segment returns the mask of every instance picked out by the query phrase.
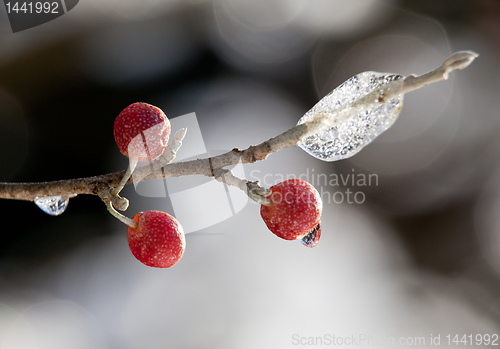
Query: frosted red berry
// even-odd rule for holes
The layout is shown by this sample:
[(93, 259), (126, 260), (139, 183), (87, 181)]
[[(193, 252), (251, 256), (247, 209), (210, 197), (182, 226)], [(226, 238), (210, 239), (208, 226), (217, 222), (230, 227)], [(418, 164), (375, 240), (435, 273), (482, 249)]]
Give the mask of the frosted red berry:
[(128, 237), (129, 247), (133, 255), (141, 262), (147, 266), (161, 268), (168, 268), (176, 264), (181, 258), (185, 249), (185, 237), (182, 227), (176, 219), (165, 212), (157, 211), (148, 211), (144, 212), (140, 212), (132, 219), (139, 223), (136, 229), (128, 227)]
[(294, 179), (290, 179), (275, 185), (270, 188), (272, 194), (268, 197), (271, 201), (271, 205), (262, 205), (260, 212), (263, 219), (269, 230), (279, 237), (288, 240), (294, 240), (303, 238), (313, 231), (317, 227), (315, 234), (306, 244), (315, 245), (320, 235), (319, 225), (322, 208), (322, 201), (318, 192), (313, 186), (304, 180)]
[(123, 110), (116, 118), (114, 124), (114, 137), (120, 151), (124, 155), (130, 158), (134, 158), (144, 162), (153, 160), (161, 155), (167, 145), (171, 129), (170, 122), (162, 110), (152, 105), (146, 103), (138, 102), (130, 105)]

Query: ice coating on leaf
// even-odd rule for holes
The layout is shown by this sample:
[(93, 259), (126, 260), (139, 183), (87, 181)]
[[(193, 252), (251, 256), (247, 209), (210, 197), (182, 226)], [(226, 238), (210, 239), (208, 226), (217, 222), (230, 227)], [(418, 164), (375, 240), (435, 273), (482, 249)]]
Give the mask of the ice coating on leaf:
[[(369, 104), (353, 107), (354, 102), (374, 90), (402, 77), (403, 76), (389, 73), (363, 72), (349, 79), (332, 91), (322, 99), (299, 120), (298, 124), (301, 124), (320, 114), (331, 118), (330, 122), (336, 125), (328, 130), (311, 136), (305, 137), (299, 145), (303, 149), (314, 157), (326, 161), (336, 161), (353, 156), (391, 126), (397, 118), (402, 107), (403, 95), (386, 100), (382, 98)], [(352, 107), (351, 113), (346, 114), (334, 115), (334, 113)]]
[(34, 201), (37, 206), (43, 211), (48, 214), (53, 216), (57, 216), (63, 213), (66, 209), (68, 205), (69, 201), (69, 197), (65, 196), (49, 196), (45, 197), (36, 197)]

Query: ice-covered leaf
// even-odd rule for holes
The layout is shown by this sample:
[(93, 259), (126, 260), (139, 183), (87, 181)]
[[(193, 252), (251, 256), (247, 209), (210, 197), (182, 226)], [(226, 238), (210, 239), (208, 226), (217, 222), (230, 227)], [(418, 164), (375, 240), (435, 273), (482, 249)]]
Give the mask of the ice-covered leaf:
[(383, 96), (368, 103), (355, 103), (360, 99), (376, 89), (401, 78), (403, 76), (389, 73), (363, 72), (349, 79), (332, 91), (322, 99), (299, 120), (298, 125), (318, 116), (329, 118), (328, 123), (332, 125), (330, 129), (304, 138), (299, 146), (314, 157), (326, 161), (334, 161), (343, 159), (353, 156), (391, 126), (395, 121), (402, 107), (403, 97), (402, 95), (385, 100)]

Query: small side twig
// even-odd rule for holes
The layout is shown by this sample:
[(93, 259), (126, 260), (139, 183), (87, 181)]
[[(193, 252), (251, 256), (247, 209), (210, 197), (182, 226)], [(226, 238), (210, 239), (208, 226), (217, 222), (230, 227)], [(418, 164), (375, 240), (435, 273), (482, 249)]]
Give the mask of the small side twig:
[(146, 177), (158, 172), (161, 172), (163, 178), (168, 177), (165, 172), (165, 167), (172, 162), (175, 158), (179, 149), (182, 145), (182, 143), (185, 137), (187, 132), (187, 128), (182, 128), (175, 133), (171, 142), (165, 149), (161, 156), (147, 165), (143, 166), (139, 168), (132, 174), (132, 178), (127, 182), (130, 183), (132, 182), (137, 183), (147, 179)]
[(218, 169), (214, 171), (214, 178), (218, 181), (228, 185), (237, 187), (241, 190), (250, 198), (256, 202), (263, 205), (271, 205), (271, 200), (267, 198), (273, 193), (269, 190), (260, 186), (259, 182), (245, 180), (238, 177), (234, 175), (233, 171), (226, 169)]

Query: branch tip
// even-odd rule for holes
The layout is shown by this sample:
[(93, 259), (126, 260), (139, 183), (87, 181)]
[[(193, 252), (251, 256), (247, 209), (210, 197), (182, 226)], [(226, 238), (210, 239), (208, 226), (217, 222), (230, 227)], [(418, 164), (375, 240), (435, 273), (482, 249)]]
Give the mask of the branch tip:
[(455, 70), (460, 70), (464, 69), (470, 65), (479, 55), (479, 54), (473, 51), (458, 51), (453, 54), (446, 59), (443, 64), (444, 67)]
[(177, 140), (182, 141), (185, 137), (187, 133), (187, 128), (182, 128), (178, 130), (177, 130), (174, 136), (174, 138), (179, 139)]
[(446, 80), (451, 72), (455, 70), (461, 70), (466, 68), (480, 55), (473, 51), (458, 51), (450, 56), (443, 62), (442, 67), (445, 70), (442, 77)]

